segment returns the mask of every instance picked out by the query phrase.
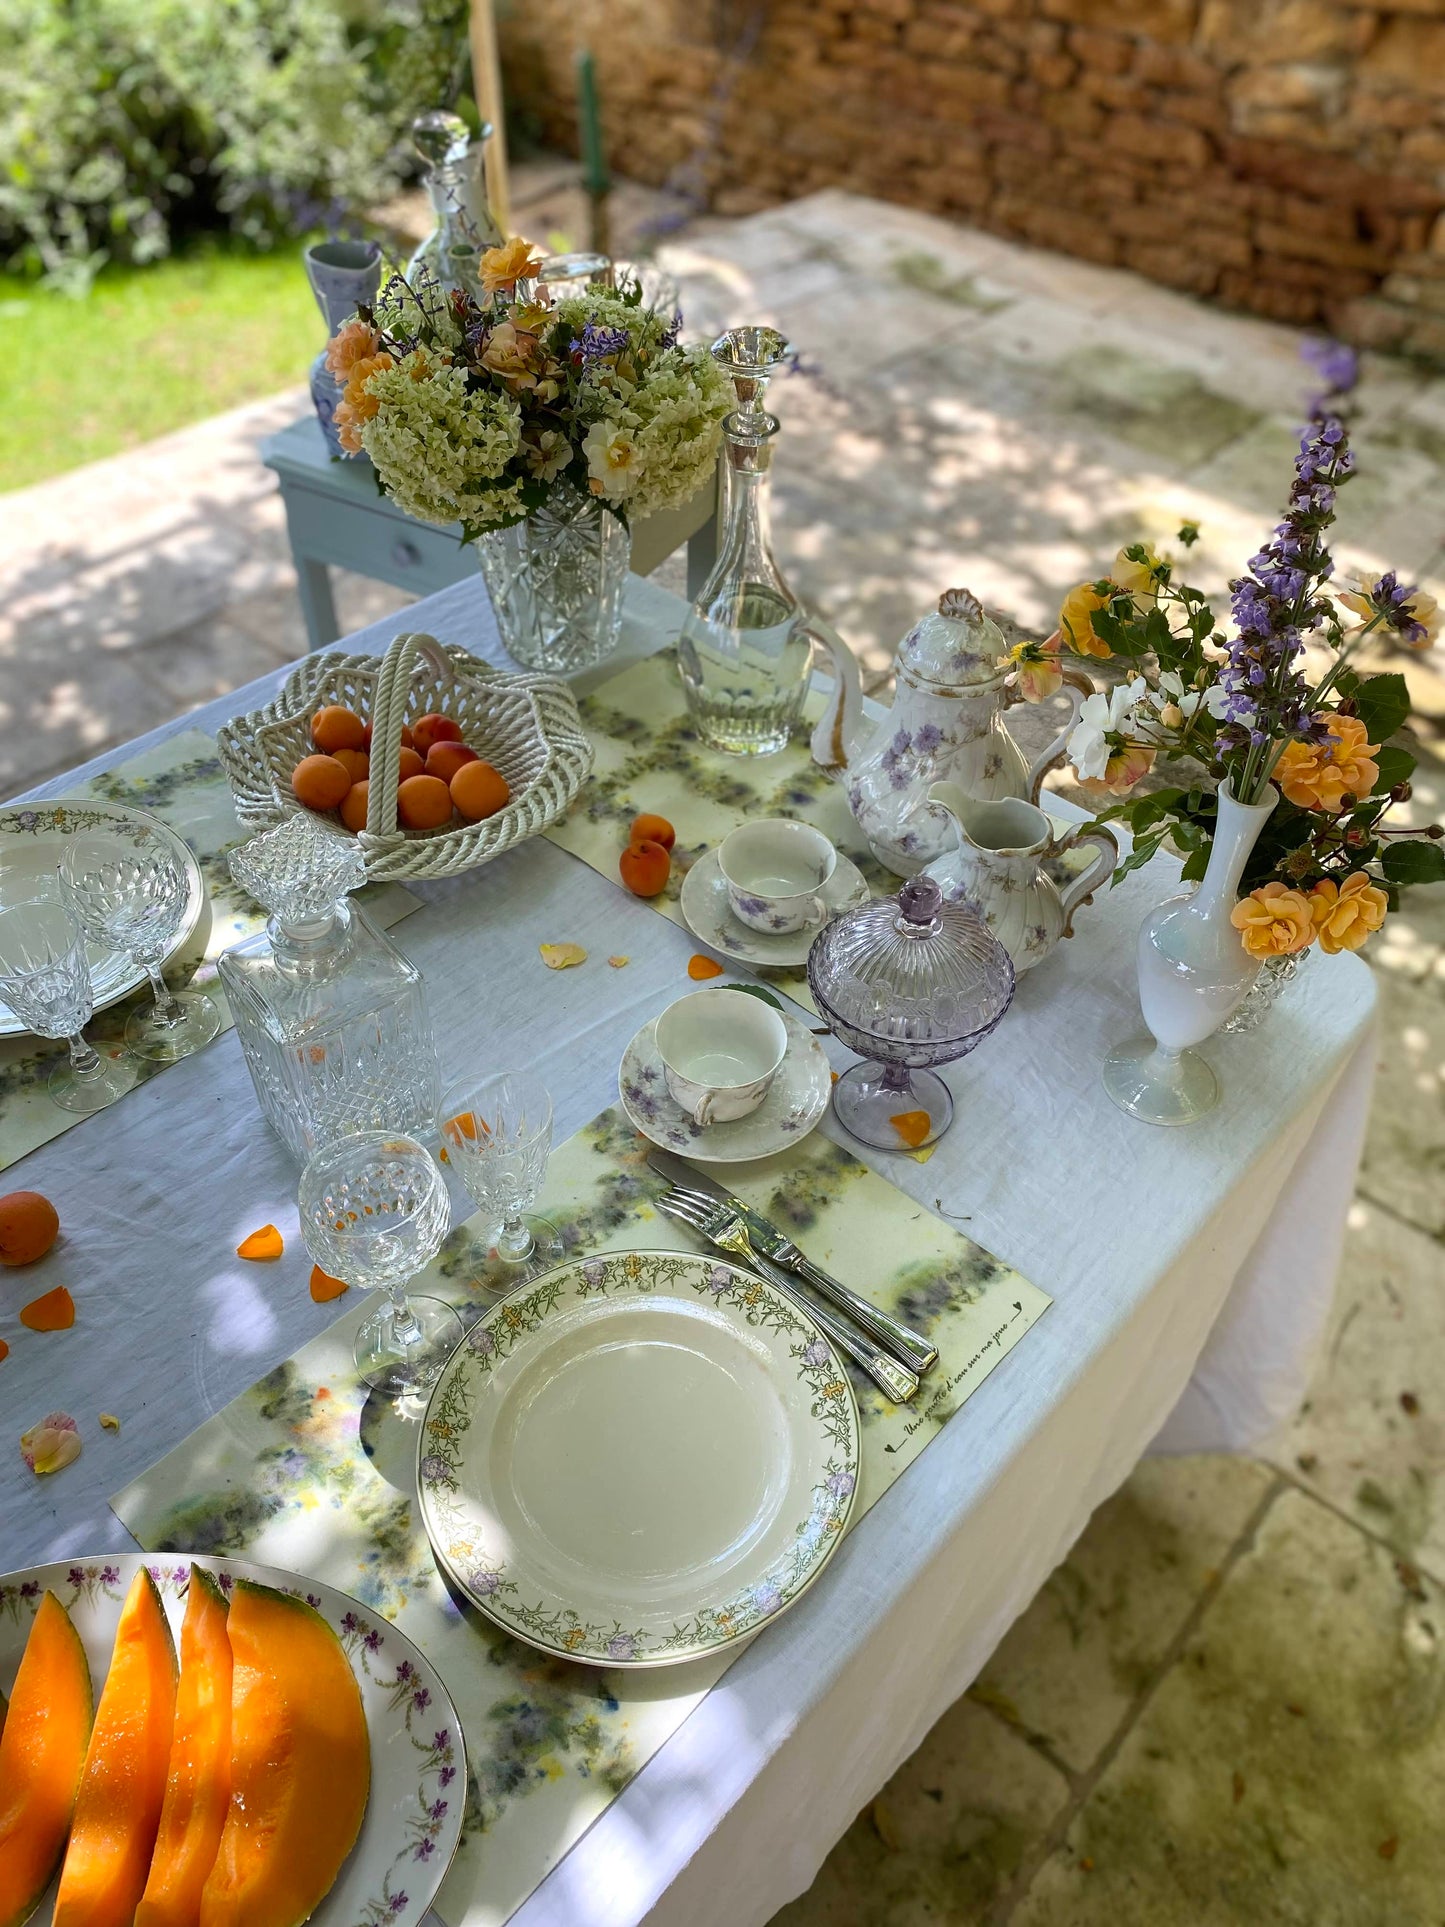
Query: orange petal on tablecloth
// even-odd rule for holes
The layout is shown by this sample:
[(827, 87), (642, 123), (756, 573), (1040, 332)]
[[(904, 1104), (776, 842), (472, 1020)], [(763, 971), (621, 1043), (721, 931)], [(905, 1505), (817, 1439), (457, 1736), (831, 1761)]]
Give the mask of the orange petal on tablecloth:
[(55, 1412), (46, 1416), (40, 1423), (20, 1436), (20, 1450), (27, 1466), (36, 1476), (43, 1476), (59, 1470), (79, 1457), (82, 1449), (76, 1422), (67, 1413)]
[(608, 967), (615, 969), (620, 969), (628, 966), (630, 962), (630, 957), (625, 955), (614, 955), (607, 958)]
[(313, 1265), (310, 1277), (309, 1289), (311, 1298), (318, 1303), (330, 1302), (349, 1289), (348, 1284), (325, 1273), (319, 1265)]
[(585, 948), (575, 943), (544, 943), (539, 946), (540, 955), (546, 967), (552, 970), (560, 970), (579, 965), (585, 961), (588, 954)]
[(0, 1361), (3, 1361), (9, 1354), (9, 1346), (4, 1340), (0, 1340)]
[(284, 1241), (277, 1227), (267, 1224), (246, 1237), (236, 1249), (236, 1255), (242, 1259), (259, 1261), (279, 1259), (284, 1253)]
[(693, 981), (704, 981), (724, 974), (724, 966), (711, 957), (698, 953), (690, 958), (687, 967), (687, 974)]
[(30, 1329), (41, 1332), (69, 1329), (75, 1324), (75, 1304), (66, 1287), (58, 1286), (24, 1306), (20, 1313), (21, 1322)]

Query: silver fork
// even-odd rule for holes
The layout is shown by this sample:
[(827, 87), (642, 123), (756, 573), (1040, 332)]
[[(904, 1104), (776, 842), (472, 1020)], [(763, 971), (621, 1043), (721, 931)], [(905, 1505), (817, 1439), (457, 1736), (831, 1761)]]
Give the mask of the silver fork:
[(739, 1258), (809, 1316), (831, 1340), (864, 1370), (893, 1402), (904, 1404), (916, 1395), (920, 1383), (916, 1375), (885, 1354), (872, 1348), (835, 1314), (805, 1298), (782, 1271), (756, 1251), (742, 1221), (728, 1208), (707, 1204), (701, 1206), (672, 1192), (656, 1201), (656, 1208), (699, 1233), (707, 1241)]

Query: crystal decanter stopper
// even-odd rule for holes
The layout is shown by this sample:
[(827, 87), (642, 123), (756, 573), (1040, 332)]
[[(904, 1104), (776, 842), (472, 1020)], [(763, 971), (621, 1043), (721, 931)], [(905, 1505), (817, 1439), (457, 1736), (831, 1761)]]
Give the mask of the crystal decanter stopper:
[(789, 344), (775, 329), (751, 326), (731, 329), (712, 345), (713, 357), (732, 379), (739, 406), (724, 419), (724, 520), (717, 562), (686, 617), (677, 647), (687, 706), (700, 736), (709, 746), (743, 756), (769, 754), (784, 747), (800, 714), (810, 675), (811, 645), (806, 612), (781, 571), (771, 549), (769, 499), (772, 444), (780, 423), (763, 405), (769, 380), (788, 362)]
[(417, 1136), (433, 1128), (438, 1095), (435, 1053), (421, 974), (347, 897), (367, 880), (360, 846), (298, 814), (252, 839), (229, 858), (235, 881), (271, 913), (265, 930), (221, 955), (218, 967), (262, 1112), (276, 1132), (301, 1161), (331, 1139), (353, 1131), (384, 1128)]

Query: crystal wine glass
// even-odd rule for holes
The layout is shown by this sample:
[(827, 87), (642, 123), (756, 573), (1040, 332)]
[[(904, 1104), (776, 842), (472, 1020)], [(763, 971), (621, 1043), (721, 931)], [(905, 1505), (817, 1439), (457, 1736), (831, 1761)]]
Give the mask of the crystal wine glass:
[(413, 1139), (385, 1131), (366, 1131), (338, 1138), (315, 1153), (302, 1171), (298, 1198), (303, 1237), (312, 1259), (327, 1273), (362, 1288), (377, 1288), (386, 1295), (359, 1326), (354, 1343), (355, 1364), (364, 1382), (396, 1398), (406, 1408), (417, 1408), (465, 1331), (459, 1313), (438, 1298), (408, 1295), (406, 1282), (435, 1258), (444, 1240), (450, 1219), (450, 1202), (443, 1176), (429, 1153)]
[(505, 1071), (458, 1081), (444, 1095), (439, 1115), (439, 1130), (453, 1166), (476, 1205), (498, 1229), (489, 1235), (487, 1255), (477, 1269), (479, 1281), (504, 1292), (562, 1259), (562, 1245), (554, 1225), (530, 1212), (544, 1178), (552, 1137), (552, 1108), (549, 1094), (538, 1076), (526, 1071)]
[(134, 1085), (137, 1068), (133, 1059), (102, 1057), (83, 1037), (83, 1028), (93, 1014), (94, 1000), (84, 939), (57, 876), (27, 877), (7, 885), (0, 877), (0, 994), (23, 1025), (41, 1037), (67, 1040), (70, 1057), (51, 1072), (47, 1087), (54, 1102), (65, 1110), (85, 1115), (103, 1108)]
[(218, 1033), (222, 1013), (208, 994), (194, 990), (172, 992), (162, 974), (161, 964), (184, 919), (189, 885), (184, 871), (161, 837), (149, 825), (116, 823), (106, 834), (73, 837), (67, 845), (60, 872), (65, 894), (86, 937), (124, 952), (147, 971), (154, 1001), (130, 1013), (125, 1032), (126, 1044), (138, 1057), (171, 1063), (196, 1051)]

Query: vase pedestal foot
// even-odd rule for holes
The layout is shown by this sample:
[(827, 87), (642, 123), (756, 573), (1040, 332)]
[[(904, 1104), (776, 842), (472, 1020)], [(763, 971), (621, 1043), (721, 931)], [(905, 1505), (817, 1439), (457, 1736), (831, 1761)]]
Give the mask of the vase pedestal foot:
[(1167, 1051), (1147, 1034), (1118, 1045), (1104, 1060), (1102, 1076), (1105, 1090), (1115, 1104), (1130, 1115), (1153, 1124), (1171, 1126), (1188, 1124), (1213, 1109), (1220, 1100), (1220, 1085), (1208, 1062), (1194, 1050)]

